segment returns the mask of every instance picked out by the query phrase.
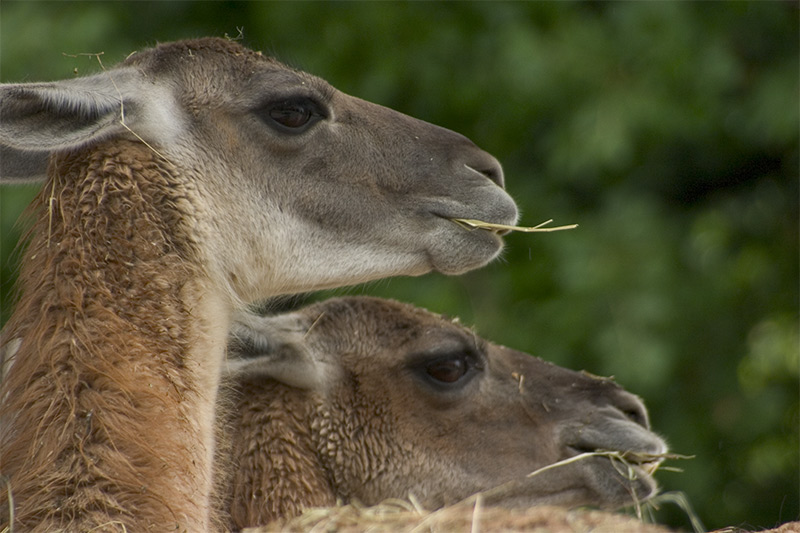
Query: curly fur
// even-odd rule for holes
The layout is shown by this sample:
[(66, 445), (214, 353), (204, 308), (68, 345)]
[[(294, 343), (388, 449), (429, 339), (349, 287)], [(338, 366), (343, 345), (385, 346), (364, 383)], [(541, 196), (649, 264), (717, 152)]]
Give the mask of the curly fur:
[(51, 163), (50, 178), (31, 207), (37, 218), (20, 273), (21, 297), (15, 314), (5, 330), (3, 340), (22, 338), (2, 385), (0, 472), (9, 478), (15, 502), (15, 528), (26, 531), (89, 530), (183, 530), (204, 521), (207, 503), (202, 497), (209, 481), (198, 474), (197, 464), (207, 463), (211, 441), (196, 413), (214, 402), (214, 388), (205, 388), (204, 369), (191, 357), (192, 347), (205, 346), (204, 334), (193, 323), (200, 298), (204, 295), (202, 273), (195, 267), (193, 247), (184, 227), (185, 192), (169, 166), (140, 144), (117, 142), (97, 150), (58, 157)]

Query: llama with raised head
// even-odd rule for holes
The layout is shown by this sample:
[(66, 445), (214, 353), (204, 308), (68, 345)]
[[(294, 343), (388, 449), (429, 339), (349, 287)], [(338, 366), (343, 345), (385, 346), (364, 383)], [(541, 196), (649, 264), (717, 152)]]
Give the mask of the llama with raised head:
[[(4, 354), (0, 412), (0, 470), (12, 492), (14, 525), (19, 530), (205, 531), (215, 526), (210, 502), (214, 448), (214, 408), (231, 315), (248, 303), (281, 294), (351, 284), (393, 275), (417, 275), (433, 270), (454, 274), (485, 265), (502, 247), (500, 234), (466, 231), (448, 218), (475, 218), (513, 224), (517, 215), (515, 204), (502, 188), (503, 174), (496, 160), (460, 135), (339, 92), (324, 81), (226, 40), (210, 38), (164, 44), (132, 55), (120, 65), (89, 77), (53, 82), (0, 85), (0, 176), (6, 182), (47, 178), (30, 211), (34, 220), (20, 270), (18, 304), (0, 339)], [(0, 505), (0, 529), (7, 525), (12, 513)]]

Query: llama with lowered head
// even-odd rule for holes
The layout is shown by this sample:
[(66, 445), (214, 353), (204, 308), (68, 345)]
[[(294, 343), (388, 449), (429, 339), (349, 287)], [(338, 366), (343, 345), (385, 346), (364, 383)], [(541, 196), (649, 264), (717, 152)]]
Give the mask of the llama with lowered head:
[[(34, 222), (19, 274), (19, 302), (0, 339), (6, 356), (0, 399), (0, 470), (14, 496), (14, 527), (23, 530), (205, 531), (213, 527), (211, 498), (216, 394), (232, 312), (250, 302), (281, 294), (361, 282), (393, 275), (417, 275), (433, 270), (454, 274), (485, 265), (502, 247), (500, 234), (467, 231), (447, 219), (459, 216), (513, 224), (518, 211), (502, 187), (504, 176), (496, 160), (460, 135), (339, 92), (324, 81), (226, 40), (208, 38), (164, 44), (129, 56), (121, 65), (87, 77), (54, 82), (0, 84), (0, 178), (6, 182), (47, 179), (31, 210)], [(0, 505), (0, 529), (7, 526), (12, 513)]]
[[(614, 508), (649, 498), (657, 489), (651, 474), (668, 448), (662, 439), (651, 431), (643, 402), (611, 380), (562, 368), (537, 358), (482, 340), (469, 329), (427, 311), (397, 302), (362, 297), (330, 300), (292, 313), (270, 317), (243, 316), (233, 327), (226, 382), (233, 396), (221, 419), (222, 431), (230, 437), (229, 464), (222, 467), (221, 492), (231, 498), (228, 504), (234, 528), (263, 525), (274, 519), (293, 516), (305, 508), (355, 500), (369, 505), (412, 494), (429, 510), (456, 502), (478, 491), (485, 491), (485, 502), (514, 506), (549, 504)], [(607, 456), (588, 456), (527, 477), (533, 471), (580, 454), (600, 450), (620, 453), (629, 462), (631, 477), (621, 463)]]

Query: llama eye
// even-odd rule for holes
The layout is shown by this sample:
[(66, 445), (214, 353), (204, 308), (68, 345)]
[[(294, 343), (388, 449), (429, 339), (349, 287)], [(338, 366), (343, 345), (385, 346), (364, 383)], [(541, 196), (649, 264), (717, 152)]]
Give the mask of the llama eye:
[(302, 133), (309, 129), (311, 126), (324, 117), (318, 105), (313, 100), (305, 98), (275, 102), (265, 106), (260, 112), (262, 118), (269, 125), (280, 132), (294, 134)]
[(311, 110), (307, 107), (302, 105), (292, 103), (270, 109), (269, 114), (271, 119), (290, 129), (297, 129), (306, 125), (312, 116)]
[(429, 376), (437, 381), (444, 383), (455, 383), (467, 373), (468, 369), (467, 360), (463, 357), (456, 357), (434, 362), (426, 366), (425, 370)]
[(422, 386), (424, 391), (438, 399), (452, 399), (475, 379), (481, 375), (486, 365), (485, 351), (479, 346), (473, 346), (472, 339), (454, 335), (450, 336), (442, 336), (438, 338), (426, 338), (427, 349), (422, 351), (409, 353), (406, 360), (405, 366)]

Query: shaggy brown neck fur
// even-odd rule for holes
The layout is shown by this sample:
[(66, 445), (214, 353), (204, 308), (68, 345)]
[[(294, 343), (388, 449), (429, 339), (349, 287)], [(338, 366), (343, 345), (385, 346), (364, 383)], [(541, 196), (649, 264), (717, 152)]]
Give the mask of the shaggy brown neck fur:
[[(195, 251), (186, 235), (186, 209), (192, 201), (173, 175), (171, 167), (141, 144), (117, 141), (86, 151), (53, 158), (48, 180), (34, 205), (37, 221), (20, 271), (20, 303), (2, 336), (3, 344), (20, 337), (22, 341), (0, 390), (0, 473), (8, 478), (15, 503), (14, 528), (26, 531), (198, 531), (208, 528), (209, 473), (213, 444), (212, 417), (217, 369), (202, 358), (222, 357), (222, 342), (203, 333), (208, 298), (215, 301), (196, 265)], [(8, 508), (0, 505), (0, 530), (8, 521)]]
[(297, 398), (303, 391), (276, 384), (266, 385), (253, 378), (238, 385), (234, 393), (237, 398), (228, 417), (229, 428), (236, 430), (230, 437), (232, 468), (230, 513), (234, 529), (264, 525), (275, 519), (297, 515), (305, 508), (336, 504), (335, 493), (325, 474), (325, 469), (319, 461), (313, 445), (309, 423), (313, 416), (313, 402)]

